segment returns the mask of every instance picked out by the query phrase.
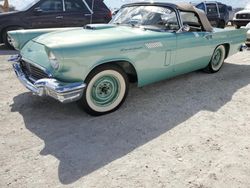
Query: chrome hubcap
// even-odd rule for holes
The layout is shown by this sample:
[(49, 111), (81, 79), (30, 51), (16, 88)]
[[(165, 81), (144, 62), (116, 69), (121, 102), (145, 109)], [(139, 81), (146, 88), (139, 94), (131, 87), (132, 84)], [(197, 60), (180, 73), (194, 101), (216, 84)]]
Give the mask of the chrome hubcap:
[(91, 90), (91, 98), (94, 103), (98, 106), (107, 106), (111, 104), (116, 100), (119, 95), (120, 91), (120, 85), (119, 81), (115, 77), (111, 75), (106, 75), (108, 76), (104, 76), (95, 81), (95, 82)]
[(212, 65), (213, 69), (217, 70), (218, 69), (219, 69), (223, 62), (223, 51), (221, 49), (217, 49), (214, 54), (212, 60)]

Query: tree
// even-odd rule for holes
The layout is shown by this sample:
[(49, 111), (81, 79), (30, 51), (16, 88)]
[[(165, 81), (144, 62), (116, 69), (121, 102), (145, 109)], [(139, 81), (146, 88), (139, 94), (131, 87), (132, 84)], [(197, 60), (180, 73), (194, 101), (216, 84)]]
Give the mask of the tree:
[(9, 10), (9, 4), (8, 0), (4, 0), (4, 4), (2, 5), (0, 5), (0, 9), (1, 8), (3, 12), (8, 12)]

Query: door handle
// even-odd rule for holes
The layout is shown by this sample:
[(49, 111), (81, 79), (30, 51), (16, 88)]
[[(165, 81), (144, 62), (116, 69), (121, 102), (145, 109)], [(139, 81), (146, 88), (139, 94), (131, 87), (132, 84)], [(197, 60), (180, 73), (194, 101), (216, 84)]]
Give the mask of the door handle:
[(91, 16), (93, 14), (86, 14), (83, 16)]
[(204, 36), (205, 39), (210, 40), (214, 37), (213, 36), (212, 34), (208, 34)]
[(63, 19), (63, 16), (57, 16), (56, 19)]

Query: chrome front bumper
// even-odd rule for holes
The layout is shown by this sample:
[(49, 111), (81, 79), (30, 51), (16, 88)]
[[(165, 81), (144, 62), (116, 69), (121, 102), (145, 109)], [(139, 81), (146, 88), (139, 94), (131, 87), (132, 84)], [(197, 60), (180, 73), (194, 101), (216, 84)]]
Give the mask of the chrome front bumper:
[(250, 39), (248, 39), (245, 43), (246, 45), (250, 45)]
[(16, 62), (13, 65), (14, 70), (18, 78), (22, 84), (34, 94), (40, 96), (49, 96), (63, 103), (67, 103), (79, 100), (82, 96), (84, 89), (86, 86), (86, 84), (82, 82), (71, 83), (67, 83), (61, 82), (53, 78), (48, 78), (37, 80), (37, 81), (33, 83), (27, 79), (26, 75), (24, 73), (21, 68), (20, 63)]
[(248, 48), (245, 44), (242, 44), (239, 49), (240, 52), (246, 51)]

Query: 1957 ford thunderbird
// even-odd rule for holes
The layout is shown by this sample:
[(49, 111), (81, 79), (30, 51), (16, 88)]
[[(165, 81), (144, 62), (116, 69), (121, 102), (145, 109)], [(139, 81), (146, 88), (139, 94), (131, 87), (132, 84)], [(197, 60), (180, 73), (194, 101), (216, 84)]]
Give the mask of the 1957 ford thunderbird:
[(189, 72), (202, 69), (209, 73), (214, 73), (219, 71), (223, 65), (224, 59), (240, 50), (242, 44), (246, 39), (246, 29), (232, 30), (225, 30), (212, 27), (204, 13), (189, 4), (149, 3), (144, 3), (125, 4), (109, 24), (101, 24), (97, 25), (91, 24), (81, 28), (41, 29), (12, 31), (8, 33), (12, 45), (21, 53), (17, 56), (12, 58), (15, 72), (20, 81), (35, 94), (42, 96), (49, 96), (63, 103), (78, 101), (87, 112), (92, 115), (100, 115), (115, 111), (121, 106), (127, 96), (130, 82), (136, 82), (139, 87), (158, 81)]

